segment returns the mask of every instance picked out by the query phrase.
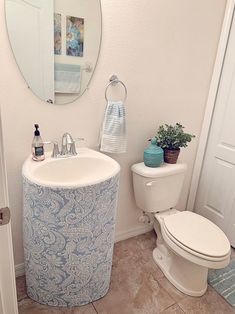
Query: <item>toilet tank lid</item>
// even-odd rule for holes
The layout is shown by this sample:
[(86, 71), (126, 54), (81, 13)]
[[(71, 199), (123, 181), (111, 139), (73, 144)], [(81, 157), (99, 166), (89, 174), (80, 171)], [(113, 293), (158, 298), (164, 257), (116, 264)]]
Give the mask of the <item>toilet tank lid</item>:
[(185, 163), (181, 163), (173, 164), (164, 163), (159, 167), (154, 168), (145, 166), (143, 161), (140, 163), (134, 164), (131, 168), (132, 171), (142, 176), (151, 178), (162, 177), (173, 175), (186, 172), (187, 168), (187, 166)]

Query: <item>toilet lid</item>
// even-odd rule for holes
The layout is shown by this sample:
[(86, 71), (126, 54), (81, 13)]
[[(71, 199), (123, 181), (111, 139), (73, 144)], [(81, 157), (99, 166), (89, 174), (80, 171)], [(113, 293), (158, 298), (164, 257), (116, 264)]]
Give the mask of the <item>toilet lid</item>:
[(169, 215), (164, 217), (164, 224), (167, 230), (174, 239), (179, 242), (183, 245), (194, 251), (207, 256), (216, 257), (221, 257), (227, 255), (230, 251), (230, 244), (226, 236), (222, 230), (209, 220), (197, 214), (188, 211), (184, 211), (173, 215)]

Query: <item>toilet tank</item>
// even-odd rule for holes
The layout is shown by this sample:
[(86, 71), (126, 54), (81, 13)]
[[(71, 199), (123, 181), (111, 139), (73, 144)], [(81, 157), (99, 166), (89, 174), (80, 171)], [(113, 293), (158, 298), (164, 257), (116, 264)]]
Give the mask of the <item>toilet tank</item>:
[(183, 184), (187, 167), (187, 165), (183, 163), (171, 164), (164, 163), (162, 166), (155, 168), (146, 167), (143, 162), (133, 165), (131, 169), (133, 173), (133, 181), (134, 193), (137, 206), (141, 209), (146, 212), (158, 212), (166, 210), (175, 207), (179, 199)]

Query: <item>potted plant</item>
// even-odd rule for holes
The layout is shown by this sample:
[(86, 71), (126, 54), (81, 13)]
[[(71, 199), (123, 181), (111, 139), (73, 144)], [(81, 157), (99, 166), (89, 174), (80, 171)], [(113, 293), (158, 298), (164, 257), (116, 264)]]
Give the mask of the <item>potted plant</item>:
[(170, 163), (172, 164), (176, 163), (180, 152), (180, 147), (187, 147), (189, 142), (195, 137), (194, 135), (190, 134), (184, 132), (184, 128), (180, 123), (176, 123), (174, 126), (166, 124), (159, 127), (156, 134), (157, 144), (159, 146), (164, 150), (164, 160), (166, 163)]

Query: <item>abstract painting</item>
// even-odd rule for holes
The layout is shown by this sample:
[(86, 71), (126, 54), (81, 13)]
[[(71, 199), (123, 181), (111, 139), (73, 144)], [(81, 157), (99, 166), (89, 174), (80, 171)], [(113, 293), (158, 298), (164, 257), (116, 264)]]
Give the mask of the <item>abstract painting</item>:
[(84, 39), (84, 18), (73, 17), (71, 16), (67, 16), (66, 19), (66, 54), (70, 56), (76, 56), (83, 57)]
[(59, 55), (61, 55), (61, 14), (55, 13), (54, 16), (54, 54)]

